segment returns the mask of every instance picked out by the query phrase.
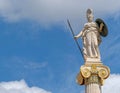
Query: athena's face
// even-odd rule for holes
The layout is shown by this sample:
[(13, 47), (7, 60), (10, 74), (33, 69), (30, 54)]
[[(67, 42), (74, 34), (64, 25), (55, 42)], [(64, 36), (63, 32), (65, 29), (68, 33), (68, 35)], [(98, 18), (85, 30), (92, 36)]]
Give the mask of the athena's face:
[(93, 14), (88, 14), (87, 16), (88, 22), (92, 22), (94, 17)]

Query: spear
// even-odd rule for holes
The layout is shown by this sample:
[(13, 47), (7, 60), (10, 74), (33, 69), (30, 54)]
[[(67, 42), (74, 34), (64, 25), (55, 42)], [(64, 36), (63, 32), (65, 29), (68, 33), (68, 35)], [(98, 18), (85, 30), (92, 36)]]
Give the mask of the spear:
[(75, 41), (80, 52), (84, 60), (84, 58), (83, 53), (81, 48), (77, 40), (77, 39), (74, 38), (75, 35), (70, 23), (70, 22), (67, 18), (67, 22), (71, 32)]

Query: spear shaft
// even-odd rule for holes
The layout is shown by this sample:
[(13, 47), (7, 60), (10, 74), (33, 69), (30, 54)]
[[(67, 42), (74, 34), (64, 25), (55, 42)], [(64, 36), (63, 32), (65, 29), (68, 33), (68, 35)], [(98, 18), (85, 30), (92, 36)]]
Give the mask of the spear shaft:
[(75, 41), (80, 52), (84, 60), (84, 58), (83, 53), (81, 48), (77, 40), (77, 39), (74, 38), (75, 35), (70, 23), (70, 22), (67, 18), (67, 22), (71, 32)]

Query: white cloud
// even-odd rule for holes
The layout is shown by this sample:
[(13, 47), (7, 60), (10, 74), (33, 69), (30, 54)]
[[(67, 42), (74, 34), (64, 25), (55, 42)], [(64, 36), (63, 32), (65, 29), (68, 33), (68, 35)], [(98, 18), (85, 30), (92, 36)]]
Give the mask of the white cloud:
[(119, 75), (115, 74), (112, 74), (105, 82), (104, 86), (103, 87), (103, 93), (120, 93), (120, 75), (118, 74)]
[(0, 13), (1, 17), (8, 21), (17, 21), (23, 19), (25, 19), (37, 21), (41, 23), (55, 22), (59, 22), (67, 19), (68, 18), (75, 20), (81, 19), (81, 22), (84, 19), (86, 19), (82, 17), (85, 16), (85, 12), (87, 8), (93, 8), (95, 12), (96, 16), (97, 14), (98, 16), (111, 14), (119, 11), (120, 7), (120, 1), (118, 0), (91, 0), (93, 1), (87, 0), (0, 0)]
[(20, 80), (22, 81), (15, 81), (5, 82), (1, 82), (0, 85), (0, 93), (52, 93), (50, 92), (38, 87), (29, 87), (24, 80)]

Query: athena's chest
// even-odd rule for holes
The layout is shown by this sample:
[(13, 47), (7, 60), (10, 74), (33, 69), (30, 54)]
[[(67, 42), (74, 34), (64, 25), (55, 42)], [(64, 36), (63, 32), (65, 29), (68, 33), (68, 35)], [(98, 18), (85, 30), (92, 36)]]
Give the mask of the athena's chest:
[(95, 22), (89, 22), (91, 23), (86, 23), (84, 27), (87, 28), (95, 27), (96, 29), (97, 26)]

